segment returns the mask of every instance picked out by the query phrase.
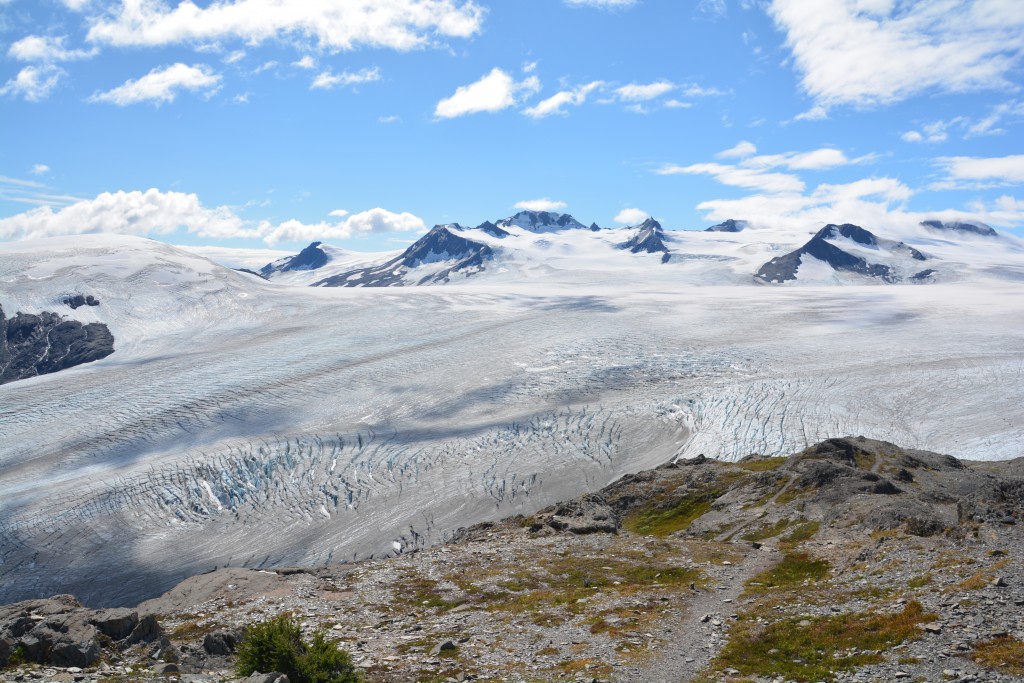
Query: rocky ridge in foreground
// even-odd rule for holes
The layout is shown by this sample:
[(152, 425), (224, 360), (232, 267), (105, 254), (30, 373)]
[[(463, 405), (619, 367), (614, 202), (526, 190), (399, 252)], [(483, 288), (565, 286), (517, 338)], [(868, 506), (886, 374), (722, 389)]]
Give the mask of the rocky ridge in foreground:
[(695, 458), (626, 477), (600, 491), (536, 513), (463, 530), (453, 542), (395, 558), (313, 569), (221, 570), (192, 578), (134, 610), (86, 610), (67, 597), (0, 607), (0, 681), (106, 681), (175, 680), (202, 683), (232, 679), (232, 651), (246, 625), (288, 611), (309, 631), (324, 629), (350, 652), (368, 682), (477, 680), (548, 681), (1012, 681), (1024, 676), (1024, 552), (1020, 523), (1024, 517), (1024, 461), (970, 462), (859, 438), (831, 439), (788, 458), (749, 457), (735, 464)]

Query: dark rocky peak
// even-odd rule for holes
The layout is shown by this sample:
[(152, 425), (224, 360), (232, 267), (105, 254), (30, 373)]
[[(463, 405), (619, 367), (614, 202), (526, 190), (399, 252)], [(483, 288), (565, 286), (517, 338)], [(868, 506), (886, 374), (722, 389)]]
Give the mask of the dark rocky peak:
[(594, 222), (590, 225), (590, 230), (596, 232), (601, 230), (600, 226)]
[(921, 222), (921, 226), (935, 231), (956, 232), (967, 234), (971, 234), (988, 237), (995, 237), (999, 235), (994, 229), (987, 225), (982, 223), (958, 222), (945, 222), (937, 220), (927, 220)]
[(744, 220), (729, 219), (704, 230), (707, 232), (727, 232), (732, 233), (739, 232), (748, 227), (749, 223)]
[(262, 275), (269, 275), (275, 272), (283, 272), (303, 270), (314, 270), (327, 264), (330, 259), (321, 247), (322, 243), (319, 241), (315, 241), (294, 256), (285, 258), (268, 264), (259, 270)]
[(835, 239), (841, 236), (852, 240), (860, 244), (872, 246), (877, 246), (878, 242), (877, 237), (869, 231), (856, 225), (850, 224), (834, 225), (836, 224), (828, 224), (815, 235), (815, 239)]
[(76, 309), (82, 306), (96, 306), (100, 305), (100, 301), (92, 295), (75, 294), (67, 296), (62, 299), (62, 303), (63, 303), (73, 309)]
[(569, 229), (586, 228), (569, 214), (541, 211), (531, 211), (523, 210), (510, 217), (497, 221), (496, 225), (501, 228), (518, 227), (536, 232)]
[(81, 364), (101, 359), (114, 352), (114, 338), (105, 324), (99, 323), (84, 324), (74, 320), (64, 320), (59, 314), (45, 311), (38, 314), (17, 313), (9, 320), (0, 306), (0, 384), (26, 378), (55, 372)]
[(620, 249), (627, 250), (633, 253), (663, 253), (662, 262), (667, 262), (670, 257), (669, 250), (664, 241), (665, 236), (662, 227), (659, 222), (652, 218), (648, 218), (636, 228), (636, 233), (627, 241), (619, 245)]
[(509, 232), (497, 226), (493, 223), (489, 221), (486, 221), (475, 228), (498, 238), (503, 238), (509, 235)]
[(435, 225), (430, 231), (407, 249), (399, 258), (400, 262), (407, 267), (412, 268), (424, 263), (464, 258), (468, 256), (479, 254), (484, 251), (490, 256), (490, 248), (479, 242), (474, 241), (456, 233), (455, 230), (461, 231), (459, 224)]

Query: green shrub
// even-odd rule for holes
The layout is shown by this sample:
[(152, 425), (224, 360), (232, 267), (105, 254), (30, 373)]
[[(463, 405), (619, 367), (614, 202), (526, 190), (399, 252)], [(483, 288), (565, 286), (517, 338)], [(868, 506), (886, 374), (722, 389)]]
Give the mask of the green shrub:
[(341, 650), (320, 631), (315, 632), (311, 645), (302, 642), (300, 625), (288, 615), (279, 615), (273, 619), (255, 624), (247, 628), (238, 649), (237, 671), (240, 676), (247, 676), (257, 671), (266, 673), (277, 672), (286, 674), (292, 683), (357, 683), (359, 679), (348, 654)]

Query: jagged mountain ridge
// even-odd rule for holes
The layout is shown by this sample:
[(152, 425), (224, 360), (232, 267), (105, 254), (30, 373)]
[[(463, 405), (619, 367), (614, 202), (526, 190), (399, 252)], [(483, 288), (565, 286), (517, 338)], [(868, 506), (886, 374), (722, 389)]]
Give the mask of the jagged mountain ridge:
[(921, 262), (930, 260), (925, 254), (903, 242), (881, 239), (868, 230), (852, 224), (829, 224), (816, 233), (810, 240), (799, 248), (783, 256), (774, 258), (759, 269), (756, 277), (768, 282), (784, 282), (797, 279), (803, 267), (807, 267), (809, 258), (836, 272), (850, 273), (893, 283), (908, 277), (912, 280), (922, 280), (930, 276), (934, 271), (927, 272), (923, 269), (904, 274), (906, 261)]
[[(842, 284), (872, 282), (879, 284), (915, 284), (964, 280), (978, 273), (987, 278), (1024, 280), (1024, 244), (980, 224), (925, 221), (918, 228), (886, 235), (849, 223), (826, 225), (808, 239), (793, 229), (765, 229), (734, 218), (702, 230), (667, 230), (652, 217), (637, 225), (615, 228), (588, 227), (570, 215), (551, 212), (521, 211), (512, 216), (470, 228), (456, 223), (437, 225), (402, 252), (366, 257), (360, 263), (352, 252), (344, 259), (322, 257), (332, 248), (314, 242), (294, 256), (266, 265), (261, 273), (271, 273), (271, 279), (291, 278), (288, 283), (332, 287), (418, 286), (471, 282), (520, 282), (540, 277), (549, 280), (577, 280), (580, 273), (618, 273), (629, 281), (661, 279), (687, 284)], [(650, 257), (657, 257), (666, 268), (650, 269)]]

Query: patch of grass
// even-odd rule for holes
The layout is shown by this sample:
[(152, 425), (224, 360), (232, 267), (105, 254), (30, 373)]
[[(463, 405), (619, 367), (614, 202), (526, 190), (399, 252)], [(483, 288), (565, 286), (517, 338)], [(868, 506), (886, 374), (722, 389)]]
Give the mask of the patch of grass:
[(786, 588), (801, 585), (805, 582), (814, 582), (826, 577), (831, 569), (828, 561), (821, 559), (812, 559), (808, 553), (786, 553), (781, 561), (770, 569), (752, 578), (747, 585), (773, 588), (778, 587)]
[(211, 622), (201, 624), (196, 621), (186, 621), (178, 626), (171, 632), (169, 637), (174, 640), (191, 640), (198, 639), (217, 630), (216, 625)]
[(709, 511), (713, 502), (717, 496), (717, 492), (712, 493), (692, 493), (684, 496), (674, 503), (666, 505), (653, 504), (636, 509), (630, 512), (623, 521), (623, 527), (633, 533), (663, 537), (686, 529), (697, 519)]
[(972, 656), (987, 668), (994, 668), (1007, 673), (1017, 675), (1024, 675), (1024, 642), (1010, 636), (1005, 636), (976, 644)]
[(932, 583), (933, 577), (928, 573), (912, 578), (908, 582), (908, 587), (912, 589), (919, 589)]
[(28, 663), (28, 658), (24, 645), (19, 643), (10, 654), (6, 663), (1, 668), (12, 668)]
[(438, 581), (417, 576), (406, 583), (403, 590), (403, 601), (412, 606), (437, 609), (443, 611), (451, 610), (459, 605), (464, 601), (447, 598), (437, 587)]
[(820, 529), (820, 521), (809, 521), (801, 524), (796, 527), (782, 539), (783, 543), (796, 544), (808, 540), (816, 535)]
[(901, 613), (892, 614), (860, 613), (812, 618), (791, 617), (766, 625), (752, 621), (743, 621), (735, 626), (726, 645), (710, 665), (712, 672), (732, 667), (745, 676), (773, 677), (781, 676), (789, 680), (801, 682), (835, 680), (835, 673), (882, 661), (881, 655), (864, 651), (885, 651), (907, 640), (920, 637), (919, 623), (934, 620), (935, 616), (925, 612), (921, 604), (915, 601), (907, 604)]
[(736, 466), (752, 472), (762, 472), (775, 470), (782, 466), (789, 458), (783, 456), (781, 457), (771, 457), (754, 459), (747, 461), (734, 463)]
[(741, 538), (747, 541), (759, 541), (777, 536), (787, 529), (793, 522), (788, 519), (781, 519), (773, 525), (763, 525), (756, 529), (744, 533)]

